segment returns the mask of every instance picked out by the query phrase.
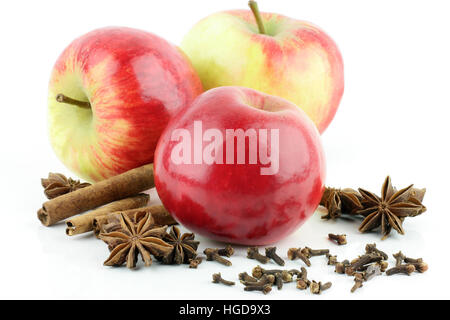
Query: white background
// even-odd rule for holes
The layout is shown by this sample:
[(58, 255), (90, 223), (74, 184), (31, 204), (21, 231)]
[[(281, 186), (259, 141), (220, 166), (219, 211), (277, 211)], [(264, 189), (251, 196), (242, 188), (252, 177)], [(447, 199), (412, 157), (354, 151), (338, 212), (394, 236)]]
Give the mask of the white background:
[[(236, 298), (257, 299), (449, 298), (448, 284), (449, 172), (449, 84), (450, 62), (448, 1), (336, 1), (332, 0), (296, 1), (259, 1), (260, 10), (275, 12), (310, 21), (323, 28), (339, 45), (345, 62), (345, 93), (336, 117), (322, 137), (327, 157), (327, 184), (338, 187), (363, 187), (378, 192), (386, 175), (390, 173), (394, 186), (403, 187), (411, 183), (428, 189), (424, 202), (429, 210), (421, 216), (405, 220), (406, 236), (400, 236), (394, 231), (388, 240), (380, 241), (380, 234), (358, 234), (358, 222), (321, 222), (319, 211), (298, 231), (277, 244), (284, 258), (289, 247), (329, 247), (340, 259), (357, 257), (367, 242), (376, 242), (381, 249), (392, 254), (400, 249), (411, 257), (423, 257), (430, 266), (428, 273), (408, 276), (379, 277), (369, 282), (355, 294), (349, 294), (353, 278), (335, 275), (323, 257), (312, 258), (311, 279), (333, 282), (333, 287), (319, 297), (296, 289), (292, 283), (279, 292), (275, 289), (268, 295), (244, 292), (242, 285), (227, 287), (210, 283), (212, 272), (222, 272), (224, 278), (236, 280), (238, 272), (249, 271), (256, 263), (245, 258), (245, 248), (238, 248), (231, 268), (205, 261), (196, 271), (183, 266), (161, 266), (156, 263), (151, 267), (130, 271), (125, 268), (111, 268), (101, 265), (108, 255), (107, 246), (89, 235), (68, 238), (63, 224), (48, 228), (42, 226), (35, 216), (44, 199), (39, 179), (51, 171), (71, 174), (55, 157), (48, 142), (46, 127), (46, 108), (47, 84), (52, 66), (61, 51), (75, 38), (93, 29), (111, 25), (135, 27), (153, 32), (177, 44), (193, 24), (203, 17), (220, 10), (246, 7), (248, 1), (85, 1), (16, 1), (2, 2), (0, 10), (0, 40), (1, 135), (0, 232), (1, 247), (0, 276), (0, 298), (136, 298), (140, 299), (201, 298), (224, 299)], [(350, 245), (339, 247), (325, 239), (328, 232), (347, 233)], [(201, 252), (206, 247), (222, 245), (199, 237)], [(300, 261), (288, 261), (287, 268), (300, 267)]]

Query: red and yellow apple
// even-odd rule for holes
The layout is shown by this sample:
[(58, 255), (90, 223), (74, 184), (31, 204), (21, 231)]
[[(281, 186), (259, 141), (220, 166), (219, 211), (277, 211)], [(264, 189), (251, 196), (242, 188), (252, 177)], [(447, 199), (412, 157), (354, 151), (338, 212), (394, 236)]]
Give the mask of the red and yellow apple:
[(48, 98), (48, 112), (50, 140), (54, 151), (64, 164), (79, 176), (88, 181), (98, 181), (153, 161), (154, 151), (160, 135), (171, 117), (180, 110), (189, 105), (202, 91), (201, 82), (185, 54), (178, 48), (154, 34), (130, 28), (111, 27), (92, 31), (73, 41), (64, 51), (57, 60), (51, 75)]
[(158, 194), (164, 205), (179, 222), (191, 230), (216, 240), (247, 245), (262, 245), (276, 242), (295, 230), (313, 214), (321, 199), (325, 176), (325, 161), (319, 133), (314, 124), (303, 111), (287, 100), (242, 87), (219, 87), (201, 94), (186, 111), (173, 118), (162, 134), (155, 153), (155, 183)]
[[(317, 27), (307, 22), (297, 20), (275, 13), (259, 13), (256, 7), (255, 14), (248, 10), (238, 10), (215, 13), (201, 20), (187, 33), (182, 42), (181, 47), (189, 57), (200, 77), (205, 90), (221, 86), (244, 86), (287, 99), (299, 107), (313, 120), (320, 132), (324, 131), (334, 117), (343, 94), (344, 86), (343, 63), (341, 55), (335, 43), (327, 34)], [(256, 26), (260, 21), (260, 27)]]

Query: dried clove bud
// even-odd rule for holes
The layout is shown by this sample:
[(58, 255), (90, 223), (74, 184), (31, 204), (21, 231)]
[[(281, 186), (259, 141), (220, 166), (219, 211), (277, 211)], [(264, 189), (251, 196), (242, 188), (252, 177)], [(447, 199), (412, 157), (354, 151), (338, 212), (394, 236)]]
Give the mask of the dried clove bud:
[(247, 272), (243, 272), (239, 274), (239, 280), (242, 282), (253, 282), (253, 283), (258, 281), (257, 279), (249, 275), (248, 274)]
[(409, 263), (409, 264), (414, 266), (415, 267), (415, 271), (420, 272), (418, 273), (423, 273), (427, 271), (428, 269), (428, 264), (424, 262), (418, 262), (416, 263)]
[(216, 273), (212, 275), (212, 282), (215, 283), (221, 283), (225, 285), (230, 286), (235, 285), (235, 282), (226, 280), (222, 278), (220, 273)]
[(332, 283), (330, 282), (323, 284), (320, 282), (317, 283), (317, 282), (313, 280), (311, 283), (310, 288), (311, 293), (316, 294), (322, 294), (320, 293), (328, 289), (332, 286)]
[(383, 260), (388, 260), (388, 255), (384, 252), (376, 248), (376, 244), (375, 243), (373, 244), (367, 244), (365, 248), (366, 253), (369, 254), (374, 253), (379, 255), (383, 257)]
[(396, 266), (402, 266), (402, 262), (404, 262), (408, 265), (412, 265), (415, 267), (415, 271), (419, 272), (420, 273), (426, 272), (428, 270), (428, 266), (425, 262), (424, 263), (422, 258), (414, 258), (406, 257), (400, 250), (398, 253), (393, 255), (396, 260)]
[(335, 234), (329, 233), (331, 234), (328, 234), (329, 239), (336, 242), (339, 245), (343, 245), (347, 244), (346, 235), (344, 234), (339, 234), (341, 235)]
[(362, 273), (355, 273), (354, 278), (355, 283), (351, 290), (352, 293), (356, 291), (357, 289), (363, 287), (364, 277)]
[(264, 264), (268, 262), (271, 259), (261, 254), (260, 255), (258, 248), (256, 247), (248, 247), (247, 250), (247, 258), (252, 259), (254, 259)]
[(387, 269), (389, 265), (387, 261), (381, 261), (377, 262), (377, 265), (379, 265), (380, 269), (381, 272), (385, 272)]
[[(364, 266), (357, 268), (359, 269), (354, 270), (354, 272), (365, 272), (369, 266), (370, 265), (364, 265)], [(348, 275), (352, 275), (354, 274), (350, 274)], [(349, 269), (348, 271), (350, 272)]]
[(347, 260), (343, 260), (345, 261), (339, 262), (335, 265), (335, 272), (339, 274), (343, 274), (345, 273), (345, 269), (349, 266), (350, 266), (350, 262)]
[(411, 264), (407, 264), (403, 265), (400, 265), (392, 268), (386, 271), (386, 275), (391, 276), (389, 275), (400, 274), (405, 274), (409, 276), (412, 273), (416, 270), (415, 266)]
[(377, 276), (381, 275), (381, 268), (379, 264), (377, 263), (376, 263), (368, 266), (367, 270), (363, 273), (364, 281), (368, 281)]
[(281, 273), (281, 277), (283, 281), (283, 282), (287, 283), (288, 282), (292, 282), (293, 280), (293, 276), (289, 271), (283, 270)]
[(209, 261), (216, 261), (222, 264), (227, 266), (231, 266), (232, 265), (231, 261), (228, 260), (224, 258), (218, 254), (219, 249), (207, 248), (206, 248), (203, 253), (206, 255), (206, 260)]
[(370, 253), (372, 254), (366, 254), (360, 257), (349, 266), (345, 268), (345, 273), (350, 276), (354, 275), (356, 271), (367, 264), (377, 262), (382, 260), (382, 256), (380, 256), (376, 254)]
[(301, 290), (305, 290), (307, 289), (309, 285), (303, 280), (302, 279), (298, 279), (297, 282), (297, 288)]
[(330, 265), (335, 265), (339, 262), (337, 261), (337, 257), (336, 255), (332, 255), (328, 253), (327, 255), (326, 253), (327, 260), (328, 258), (327, 264)]
[(271, 285), (267, 284), (268, 285), (262, 285), (264, 286), (258, 285), (253, 285), (244, 287), (244, 290), (247, 291), (260, 291), (264, 293), (265, 294), (269, 293), (272, 290)]
[(306, 289), (310, 286), (311, 282), (307, 279), (307, 272), (306, 268), (302, 267), (302, 270), (300, 276), (298, 276), (297, 283), (297, 288), (301, 290), (305, 290)]
[(276, 263), (281, 266), (284, 266), (285, 264), (284, 260), (276, 254), (276, 247), (268, 247), (264, 249), (266, 250), (265, 251), (266, 257), (273, 259), (275, 263)]
[(226, 245), (226, 247), (222, 249), (218, 249), (218, 254), (221, 256), (231, 257), (234, 254), (234, 250), (231, 245)]
[(262, 276), (257, 283), (262, 285), (264, 284), (268, 284), (273, 285), (275, 282), (275, 275), (273, 274), (266, 274)]
[(189, 259), (189, 268), (194, 268), (196, 269), (198, 265), (202, 262), (203, 258), (201, 257), (197, 257), (194, 259)]
[(255, 285), (260, 286), (264, 285), (269, 284), (271, 285), (275, 283), (276, 279), (275, 275), (271, 274), (264, 274), (257, 282), (249, 281), (242, 281), (240, 282), (246, 286), (253, 286)]
[(403, 262), (403, 260), (406, 258), (404, 254), (400, 251), (398, 253), (394, 254), (393, 255), (394, 259), (395, 257), (396, 262), (396, 266), (400, 266)]
[(309, 259), (302, 253), (300, 248), (290, 248), (287, 254), (289, 259), (292, 260), (296, 260), (297, 258), (301, 259), (309, 268), (311, 265), (311, 263)]
[(410, 264), (418, 263), (422, 263), (423, 261), (423, 259), (421, 258), (413, 259), (415, 258), (404, 257), (403, 261), (406, 263), (412, 263)]
[(288, 259), (290, 260), (294, 260), (298, 258), (297, 255), (297, 253), (299, 249), (297, 248), (290, 248), (287, 253)]
[(306, 247), (301, 250), (301, 253), (308, 258), (310, 258), (314, 256), (320, 256), (325, 255), (329, 253), (329, 249), (323, 249), (315, 250), (308, 247)]
[(378, 262), (367, 266), (366, 271), (365, 271), (361, 273), (355, 273), (354, 275), (354, 279), (355, 283), (351, 290), (352, 293), (356, 291), (359, 288), (363, 286), (363, 282), (370, 281), (373, 277), (381, 275), (381, 268), (379, 262)]
[(320, 291), (320, 286), (318, 282), (317, 284), (317, 282), (313, 280), (310, 285), (310, 289), (311, 293), (316, 294), (318, 294)]
[(263, 275), (270, 274), (280, 273), (284, 270), (281, 270), (277, 269), (269, 270), (264, 269), (258, 265), (259, 266), (254, 267), (252, 271), (252, 274), (254, 278), (260, 279)]
[(281, 273), (276, 273), (275, 276), (275, 285), (276, 285), (278, 290), (281, 290), (283, 286), (283, 281)]

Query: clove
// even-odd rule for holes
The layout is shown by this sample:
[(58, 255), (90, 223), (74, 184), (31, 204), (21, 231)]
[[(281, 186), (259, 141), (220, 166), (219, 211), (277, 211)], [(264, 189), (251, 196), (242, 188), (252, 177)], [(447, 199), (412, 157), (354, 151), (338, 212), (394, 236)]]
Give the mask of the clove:
[(244, 290), (247, 291), (260, 291), (264, 293), (265, 294), (269, 293), (272, 289), (270, 284), (269, 286), (268, 284), (266, 285), (262, 285), (264, 286), (259, 285), (255, 285), (249, 286), (244, 287)]
[(329, 235), (328, 233), (328, 238), (333, 241), (334, 241), (339, 245), (343, 245), (347, 244), (346, 235), (344, 234), (339, 234), (341, 235), (335, 234), (330, 233)]
[(301, 250), (301, 253), (308, 258), (310, 258), (314, 256), (320, 256), (324, 255), (329, 254), (329, 249), (323, 249), (315, 250), (308, 247), (306, 247)]
[(283, 270), (281, 273), (281, 277), (284, 283), (291, 282), (293, 281), (293, 276), (289, 271)]
[(394, 259), (395, 257), (396, 262), (396, 266), (398, 266), (402, 265), (403, 262), (406, 257), (405, 256), (401, 251), (397, 252), (399, 253), (393, 254)]
[(258, 265), (259, 266), (254, 267), (252, 271), (252, 276), (258, 279), (259, 279), (264, 275), (268, 274), (272, 274), (273, 275), (277, 273), (281, 273), (283, 270), (276, 269), (268, 270), (264, 269)]
[(266, 274), (262, 276), (257, 283), (257, 284), (261, 285), (268, 284), (273, 285), (275, 281), (275, 275), (271, 274)]
[(267, 275), (263, 275), (257, 282), (249, 281), (240, 281), (246, 286), (253, 286), (255, 285), (260, 286), (264, 285), (269, 284), (271, 285), (275, 283), (276, 280), (275, 275), (271, 274), (265, 274)]
[(337, 258), (337, 256), (336, 255), (332, 255), (328, 253), (326, 254), (327, 260), (327, 265), (336, 265), (338, 263)]
[(302, 271), (299, 278), (297, 278), (297, 288), (301, 290), (305, 290), (306, 289), (310, 286), (311, 282), (307, 279), (307, 272), (306, 268), (302, 267)]
[(347, 260), (343, 260), (345, 261), (339, 262), (335, 265), (335, 272), (339, 274), (343, 274), (345, 273), (345, 269), (349, 266), (350, 266), (350, 262)]
[(372, 253), (370, 254), (366, 254), (353, 261), (349, 266), (345, 268), (345, 273), (348, 275), (354, 275), (356, 271), (367, 264), (377, 262), (382, 260), (382, 256), (380, 256)]
[(248, 274), (247, 272), (243, 272), (239, 274), (239, 280), (242, 282), (248, 282), (248, 283), (252, 282), (254, 283), (258, 281), (257, 279), (249, 275)]
[(418, 262), (416, 263), (409, 263), (409, 264), (414, 266), (415, 267), (415, 271), (420, 272), (418, 273), (423, 273), (427, 271), (428, 269), (428, 264), (424, 262)]
[(381, 275), (381, 268), (379, 264), (377, 263), (376, 263), (368, 266), (367, 270), (363, 273), (364, 281), (368, 281), (377, 276)]
[(226, 245), (226, 247), (221, 249), (220, 250), (219, 248), (217, 253), (221, 256), (231, 257), (234, 254), (234, 250), (231, 245)]
[(216, 273), (212, 275), (212, 282), (215, 283), (221, 283), (225, 285), (230, 286), (235, 285), (235, 282), (226, 280), (221, 277), (221, 273)]
[(257, 247), (248, 247), (247, 250), (247, 258), (252, 259), (254, 259), (260, 262), (261, 263), (265, 264), (271, 259), (261, 254), (260, 255), (259, 251)]
[(328, 289), (332, 286), (332, 283), (330, 282), (323, 284), (320, 282), (317, 283), (317, 282), (313, 280), (311, 283), (310, 288), (311, 293), (316, 294), (322, 294), (320, 293)]
[(415, 259), (413, 258), (406, 257), (402, 260), (406, 263), (410, 263), (412, 264), (417, 263), (421, 263), (424, 261), (422, 260), (424, 259), (420, 258)]
[(428, 269), (428, 264), (424, 263), (422, 258), (414, 258), (406, 257), (400, 250), (398, 253), (393, 255), (396, 260), (396, 265), (397, 267), (402, 265), (402, 262), (404, 262), (408, 265), (412, 265), (415, 267), (415, 271), (416, 271), (420, 273), (426, 272)]
[(219, 249), (207, 248), (206, 248), (203, 253), (206, 255), (206, 260), (209, 261), (216, 261), (222, 264), (227, 266), (231, 266), (232, 265), (231, 261), (228, 260), (224, 258), (218, 254)]
[(279, 256), (276, 253), (276, 247), (268, 247), (264, 249), (266, 250), (265, 251), (266, 257), (273, 259), (275, 263), (276, 263), (281, 266), (283, 266), (285, 265), (285, 261)]
[(411, 264), (403, 264), (405, 265), (400, 265), (392, 268), (386, 271), (386, 275), (390, 276), (396, 274), (405, 274), (409, 276), (412, 273), (416, 270), (415, 266)]
[(275, 276), (275, 285), (276, 285), (278, 290), (281, 290), (283, 286), (283, 279), (281, 273), (276, 273)]
[(383, 260), (388, 260), (388, 255), (384, 252), (378, 249), (377, 248), (375, 243), (373, 244), (367, 244), (365, 248), (366, 253), (369, 254), (374, 253), (379, 255), (383, 257)]
[(366, 271), (365, 271), (361, 273), (355, 273), (354, 275), (354, 279), (355, 283), (351, 290), (352, 293), (356, 291), (359, 288), (363, 286), (363, 282), (369, 281), (370, 280), (376, 276), (381, 275), (381, 268), (378, 262), (367, 266)]
[(386, 271), (389, 265), (387, 261), (381, 261), (377, 262), (377, 266), (378, 264), (380, 268), (380, 270), (382, 273)]
[(362, 273), (355, 273), (354, 277), (354, 281), (355, 283), (351, 290), (352, 293), (356, 291), (357, 289), (363, 287), (364, 277)]
[(302, 253), (300, 248), (290, 248), (287, 254), (289, 259), (292, 260), (296, 260), (297, 258), (301, 259), (309, 268), (311, 265), (311, 263), (309, 259)]
[(202, 257), (197, 257), (194, 259), (189, 259), (189, 268), (194, 268), (196, 269), (197, 267), (202, 261), (203, 260)]

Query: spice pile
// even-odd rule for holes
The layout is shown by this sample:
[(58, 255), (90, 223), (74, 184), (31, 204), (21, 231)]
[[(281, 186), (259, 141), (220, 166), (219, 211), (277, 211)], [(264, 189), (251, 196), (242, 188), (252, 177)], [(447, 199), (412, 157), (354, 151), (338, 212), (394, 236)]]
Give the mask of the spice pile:
[(328, 209), (328, 213), (321, 218), (329, 220), (339, 218), (344, 214), (364, 218), (358, 230), (363, 233), (382, 227), (380, 228), (383, 235), (383, 239), (387, 238), (393, 228), (400, 234), (405, 234), (402, 224), (406, 217), (415, 217), (426, 211), (426, 207), (422, 203), (426, 189), (421, 189), (413, 188), (413, 184), (398, 191), (392, 184), (389, 175), (385, 180), (381, 189), (381, 197), (360, 187), (357, 191), (349, 188), (343, 189), (338, 189), (327, 187), (323, 194), (320, 204)]
[[(311, 267), (311, 263), (310, 258), (318, 256), (325, 256), (327, 260), (327, 265), (334, 266), (336, 273), (354, 277), (354, 284), (350, 291), (353, 292), (362, 287), (364, 283), (384, 273), (388, 276), (396, 274), (404, 274), (409, 275), (416, 271), (422, 273), (428, 270), (428, 265), (424, 262), (422, 258), (415, 259), (406, 257), (401, 251), (393, 255), (396, 262), (394, 267), (388, 269), (388, 255), (384, 252), (378, 249), (375, 244), (367, 244), (365, 248), (365, 253), (351, 261), (345, 260), (338, 262), (336, 255), (331, 255), (328, 249), (320, 249), (316, 250), (308, 247), (300, 248), (290, 248), (287, 253), (288, 259), (293, 260), (300, 259), (307, 267)], [(294, 269), (287, 270), (279, 269), (265, 269), (258, 265), (252, 269), (251, 276), (246, 272), (239, 273), (238, 277), (240, 281), (244, 286), (244, 291), (260, 291), (265, 294), (271, 292), (274, 285), (278, 290), (282, 290), (284, 283), (296, 282), (297, 289), (301, 290), (305, 290), (309, 288), (312, 294), (320, 294), (332, 286), (331, 282), (322, 283), (321, 281), (309, 280), (307, 269), (302, 266), (300, 270)], [(284, 266), (285, 263), (283, 259), (275, 253), (276, 247), (270, 247), (266, 248), (266, 255), (260, 254), (257, 247), (249, 247), (247, 250), (247, 258), (254, 259), (263, 264), (272, 260), (279, 265)], [(215, 249), (209, 248), (205, 249), (204, 253), (211, 257), (206, 260), (214, 260), (231, 267), (231, 262), (220, 256), (228, 252), (228, 257), (232, 254), (233, 250), (229, 245), (224, 249)], [(212, 283), (220, 283), (229, 286), (235, 285), (234, 281), (224, 280), (219, 272), (212, 275)]]
[[(129, 268), (135, 268), (140, 256), (146, 267), (153, 263), (152, 256), (162, 264), (187, 264), (191, 268), (197, 268), (204, 260), (217, 262), (226, 266), (233, 265), (229, 259), (235, 252), (231, 245), (227, 245), (223, 248), (207, 248), (203, 250), (204, 257), (198, 255), (199, 242), (193, 233), (181, 233), (174, 220), (162, 205), (146, 207), (150, 196), (139, 193), (153, 187), (153, 165), (147, 165), (92, 185), (71, 179), (57, 173), (50, 173), (47, 179), (41, 179), (45, 194), (49, 199), (38, 212), (38, 217), (44, 225), (48, 226), (81, 212), (92, 210), (66, 221), (67, 227), (66, 234), (70, 236), (90, 231), (107, 244), (110, 254), (103, 264), (107, 266), (120, 266), (124, 264)], [(388, 276), (399, 274), (409, 275), (415, 272), (422, 273), (428, 270), (428, 266), (421, 257), (417, 259), (406, 257), (401, 251), (393, 255), (395, 266), (389, 269), (388, 255), (377, 248), (375, 244), (367, 244), (364, 254), (350, 261), (346, 259), (339, 262), (336, 255), (332, 255), (329, 249), (313, 249), (309, 247), (288, 249), (286, 255), (289, 260), (300, 260), (305, 265), (299, 269), (264, 269), (259, 265), (255, 266), (250, 275), (246, 272), (239, 273), (238, 278), (243, 285), (245, 291), (260, 291), (265, 294), (270, 293), (274, 285), (280, 291), (284, 284), (294, 282), (299, 290), (309, 289), (312, 294), (320, 294), (332, 286), (331, 282), (324, 283), (308, 279), (307, 267), (312, 267), (311, 258), (322, 256), (326, 258), (327, 265), (334, 266), (336, 273), (353, 277), (354, 284), (350, 292), (354, 292), (366, 282), (384, 273)], [(385, 239), (392, 228), (403, 234), (402, 221), (407, 217), (413, 217), (422, 213), (427, 209), (422, 205), (425, 189), (416, 189), (411, 186), (398, 191), (392, 185), (388, 176), (383, 184), (381, 197), (362, 189), (356, 190), (327, 188), (321, 202), (329, 211), (324, 219), (337, 219), (343, 214), (365, 217), (360, 229), (362, 233), (380, 226)], [(277, 247), (267, 247), (264, 254), (260, 253), (258, 247), (247, 247), (247, 258), (266, 264), (271, 260), (279, 266), (285, 266), (285, 261), (277, 253)], [(327, 235), (331, 242), (341, 246), (347, 244), (346, 234), (331, 234)], [(220, 273), (213, 273), (211, 282), (232, 286), (236, 282), (223, 279)]]

